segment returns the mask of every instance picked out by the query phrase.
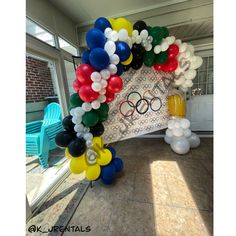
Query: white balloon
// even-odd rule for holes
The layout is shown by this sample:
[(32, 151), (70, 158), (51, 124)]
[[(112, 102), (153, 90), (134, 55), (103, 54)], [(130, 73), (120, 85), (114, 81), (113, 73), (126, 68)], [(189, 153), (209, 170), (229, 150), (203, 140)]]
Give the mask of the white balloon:
[(100, 103), (104, 103), (106, 100), (106, 96), (104, 95), (99, 95), (98, 100)]
[(150, 51), (152, 48), (152, 44), (147, 44), (145, 48), (146, 51)]
[(171, 37), (169, 36), (165, 38), (166, 42), (170, 45), (172, 41)]
[(194, 50), (194, 46), (192, 44), (188, 44), (187, 46), (191, 53), (193, 54), (195, 49)]
[(133, 30), (132, 32), (132, 36), (137, 37), (139, 34), (138, 30)]
[(174, 75), (180, 75), (183, 71), (183, 69), (179, 66), (178, 66), (174, 73), (176, 74)]
[(175, 45), (176, 43), (179, 47), (182, 43), (182, 40), (181, 39), (177, 39), (176, 41), (175, 39)]
[(180, 120), (180, 126), (184, 129), (189, 129), (190, 125), (190, 121), (188, 119), (184, 118)]
[(93, 72), (91, 75), (91, 80), (94, 82), (99, 82), (101, 80), (101, 76), (99, 72)]
[(74, 127), (75, 132), (81, 133), (81, 131), (82, 133), (84, 128), (83, 124), (76, 124)]
[(175, 122), (174, 128), (180, 128), (181, 126), (180, 127), (180, 123), (179, 119), (176, 119), (174, 120)]
[(179, 86), (183, 84), (185, 81), (186, 80), (184, 76), (182, 75), (183, 76), (179, 76), (175, 81), (175, 85)]
[(165, 41), (161, 43), (161, 51), (163, 52), (167, 50), (169, 46), (169, 44)]
[(197, 73), (196, 70), (190, 69), (186, 71), (184, 75), (185, 75), (186, 79), (187, 79), (191, 80), (195, 78)]
[(171, 144), (172, 140), (172, 137), (170, 137), (166, 135), (164, 138), (164, 139), (167, 144)]
[(182, 154), (181, 155), (188, 153), (190, 149), (190, 145), (188, 140), (184, 137), (179, 137), (177, 138), (173, 138), (171, 144), (171, 146), (172, 150), (178, 154)]
[(75, 116), (72, 118), (72, 122), (75, 124), (80, 124), (82, 121), (82, 116)]
[(111, 75), (113, 75), (117, 73), (117, 69), (116, 65), (112, 64), (110, 64), (107, 68), (109, 71)]
[(176, 38), (174, 37), (176, 36), (170, 36), (170, 44), (173, 44), (174, 43)]
[(173, 129), (175, 124), (175, 121), (171, 119), (168, 121), (168, 129)]
[(89, 132), (85, 134), (84, 133), (83, 137), (86, 141), (94, 139), (93, 138), (93, 137), (92, 133)]
[(115, 53), (116, 49), (116, 46), (114, 42), (110, 40), (106, 42), (104, 48), (104, 49), (108, 54), (110, 56)]
[(116, 54), (114, 54), (110, 56), (110, 63), (116, 65), (118, 64), (120, 60), (118, 55)]
[(191, 130), (189, 129), (185, 129), (184, 132), (184, 136), (187, 138), (191, 136)]
[(93, 143), (92, 140), (86, 140), (86, 146), (88, 147), (92, 147)]
[(117, 32), (113, 30), (110, 35), (109, 39), (115, 42), (116, 41), (118, 40), (118, 33)]
[(108, 83), (107, 80), (102, 79), (101, 82), (102, 89), (106, 88)]
[(182, 43), (179, 47), (179, 52), (181, 53), (186, 51), (187, 47), (187, 43)]
[(82, 108), (83, 107), (77, 107), (75, 108), (74, 109), (74, 116), (83, 116), (85, 112)]
[(178, 88), (183, 92), (187, 92), (188, 90), (188, 88), (187, 87), (183, 87), (182, 85)]
[(190, 88), (194, 85), (193, 84), (192, 80), (186, 80), (184, 84), (182, 84), (188, 88)]
[(71, 116), (74, 116), (74, 112), (75, 108), (72, 108), (69, 113), (70, 113)]
[(198, 56), (196, 56), (196, 63), (195, 61), (196, 65), (195, 63), (196, 69), (198, 68), (202, 65), (203, 61), (202, 57)]
[(135, 43), (136, 41), (136, 36), (132, 36), (131, 41), (132, 39), (132, 43)]
[(126, 41), (126, 43), (130, 46), (128, 47), (132, 48), (132, 44), (133, 45), (131, 37), (128, 37)]
[(97, 109), (99, 109), (101, 104), (100, 103), (98, 100), (94, 100), (96, 101), (92, 101), (91, 104), (92, 108), (96, 110)]
[(104, 88), (98, 93), (101, 95), (105, 95), (106, 93), (106, 89)]
[[(100, 72), (102, 79), (109, 79), (110, 75), (110, 71), (108, 69), (104, 69), (100, 71)], [(114, 53), (114, 55), (115, 55), (115, 54)]]
[(154, 48), (154, 52), (155, 54), (159, 54), (161, 51), (161, 46), (160, 45), (156, 45)]
[(137, 44), (141, 44), (142, 40), (141, 36), (138, 35), (136, 38), (136, 42)]
[(85, 101), (82, 105), (82, 109), (87, 112), (91, 111), (92, 107), (90, 103), (86, 102)]
[(83, 135), (83, 133), (77, 132), (76, 134), (77, 138), (81, 138)]
[(147, 39), (148, 35), (148, 31), (145, 29), (141, 31), (140, 34), (141, 38), (143, 39)]
[(118, 35), (118, 39), (121, 41), (126, 41), (128, 37), (128, 33), (126, 29), (120, 29)]
[(110, 38), (110, 35), (112, 31), (112, 29), (108, 27), (108, 28), (105, 29), (104, 34), (106, 38)]
[(99, 92), (102, 88), (102, 86), (101, 81), (99, 82), (93, 82), (91, 86), (91, 88), (94, 90), (92, 91)]
[(192, 132), (191, 136), (188, 138), (189, 144), (190, 142), (190, 147), (193, 148), (197, 148), (200, 144), (200, 139), (198, 135)]
[(166, 136), (171, 137), (173, 136), (172, 130), (171, 129), (167, 129), (166, 132)]
[(172, 130), (173, 136), (179, 137), (184, 135), (183, 129), (181, 128), (175, 128)]

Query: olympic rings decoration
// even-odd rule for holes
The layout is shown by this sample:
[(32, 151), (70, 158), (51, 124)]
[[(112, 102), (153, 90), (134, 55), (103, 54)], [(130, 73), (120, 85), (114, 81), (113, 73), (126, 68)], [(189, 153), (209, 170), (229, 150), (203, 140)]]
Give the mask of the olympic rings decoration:
[[(120, 113), (125, 117), (129, 117), (133, 115), (135, 111), (135, 110), (141, 115), (146, 114), (149, 109), (149, 107), (152, 111), (157, 112), (160, 110), (163, 104), (162, 105), (162, 100), (158, 97), (152, 97), (150, 100), (150, 102), (143, 96), (138, 92), (136, 91), (132, 91), (127, 95), (127, 99), (122, 101), (120, 104), (119, 109)], [(122, 105), (123, 107), (126, 102), (133, 110), (127, 110), (129, 111), (125, 114), (122, 110)], [(137, 94), (139, 97), (137, 101), (137, 102), (130, 100), (130, 96), (133, 94)], [(160, 104), (157, 109), (154, 109), (153, 105), (155, 101), (159, 101)], [(143, 101), (146, 103), (146, 107), (144, 111), (143, 112), (143, 107), (145, 106), (141, 106), (141, 109), (139, 108)], [(147, 92), (146, 90), (143, 95)]]

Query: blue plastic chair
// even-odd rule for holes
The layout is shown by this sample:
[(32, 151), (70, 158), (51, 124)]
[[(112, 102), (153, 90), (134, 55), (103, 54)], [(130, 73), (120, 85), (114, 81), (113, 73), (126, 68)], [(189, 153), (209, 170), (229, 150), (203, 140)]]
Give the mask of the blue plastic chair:
[(63, 130), (62, 121), (62, 117), (60, 105), (57, 103), (50, 103), (44, 110), (44, 119), (42, 120), (26, 123), (26, 153), (30, 155), (38, 155), (39, 161), (43, 169), (48, 168), (48, 159), (49, 151), (54, 149), (57, 147), (55, 142), (55, 138), (56, 134)]

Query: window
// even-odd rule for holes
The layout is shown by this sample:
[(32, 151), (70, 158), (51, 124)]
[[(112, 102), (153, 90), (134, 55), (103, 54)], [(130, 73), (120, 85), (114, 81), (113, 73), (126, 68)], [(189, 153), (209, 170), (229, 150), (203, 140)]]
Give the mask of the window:
[(197, 75), (195, 79), (193, 81), (194, 84), (191, 90), (191, 92), (192, 96), (201, 95), (209, 95), (214, 93), (213, 90), (213, 56), (209, 56), (207, 57), (203, 57), (203, 63), (201, 67), (197, 69)]
[(45, 29), (40, 26), (28, 18), (26, 18), (26, 32), (31, 35), (50, 45), (53, 46), (55, 46), (55, 39), (53, 34), (49, 32)]
[(60, 37), (58, 37), (59, 41), (59, 47), (62, 49), (75, 56), (79, 55), (78, 54), (77, 48), (71, 45), (71, 44)]
[(76, 92), (74, 90), (73, 87), (73, 83), (76, 78), (74, 67), (73, 63), (70, 62), (66, 60), (64, 60), (66, 72), (68, 83), (69, 91), (70, 95)]

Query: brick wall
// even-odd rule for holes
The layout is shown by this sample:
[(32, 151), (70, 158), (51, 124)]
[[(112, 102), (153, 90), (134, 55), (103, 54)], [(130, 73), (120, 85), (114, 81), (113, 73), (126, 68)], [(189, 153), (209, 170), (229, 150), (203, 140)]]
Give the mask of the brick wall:
[(27, 103), (32, 102), (36, 102), (45, 101), (45, 97), (54, 96), (54, 92), (52, 80), (50, 70), (48, 67), (47, 62), (42, 61), (31, 57), (26, 57), (26, 101)]

